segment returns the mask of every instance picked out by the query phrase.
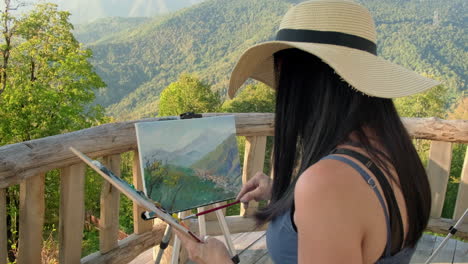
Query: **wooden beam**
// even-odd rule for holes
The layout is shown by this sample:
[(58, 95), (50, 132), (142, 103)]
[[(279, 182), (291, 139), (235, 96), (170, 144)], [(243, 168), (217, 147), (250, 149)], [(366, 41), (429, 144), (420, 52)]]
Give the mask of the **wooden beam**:
[(86, 168), (84, 163), (81, 163), (64, 168), (61, 172), (60, 193), (59, 234), (59, 263), (80, 263), (82, 247), (82, 242), (84, 223), (84, 195), (85, 173)]
[[(247, 183), (257, 172), (263, 172), (265, 158), (266, 142), (267, 136), (256, 136), (254, 137), (246, 137), (245, 145), (245, 149), (243, 169), (242, 180), (243, 184)], [(243, 204), (241, 204), (240, 215), (245, 216), (254, 214), (258, 207), (258, 202), (253, 201), (249, 203), (249, 207), (246, 209)]]
[[(159, 244), (165, 231), (166, 224), (160, 220), (156, 220), (152, 230), (139, 235), (133, 234), (119, 242), (117, 247), (105, 254), (101, 254), (100, 252), (96, 252), (81, 259), (81, 264), (99, 264), (103, 263), (110, 264), (114, 264), (127, 263), (143, 252), (157, 244)], [(266, 229), (266, 225), (256, 229), (255, 222), (252, 218), (247, 218), (240, 216), (228, 216), (226, 219), (229, 229), (232, 234), (239, 233), (257, 231), (262, 231)], [(207, 234), (213, 236), (222, 235), (217, 219), (212, 221), (207, 221)], [(194, 219), (187, 221), (191, 230), (198, 231), (198, 220)]]
[[(119, 217), (120, 191), (105, 180), (101, 191), (100, 206), (100, 219), (99, 223), (100, 231), (100, 252), (104, 254), (118, 246)], [(112, 171), (115, 175), (119, 177), (121, 176), (120, 167), (120, 162), (121, 160), (120, 155), (115, 155), (111, 156), (104, 157), (104, 165)]]
[[(236, 216), (227, 216), (225, 217), (230, 233), (232, 234), (259, 231), (266, 230), (267, 225), (262, 225), (264, 226), (257, 227), (254, 219), (250, 217)], [(206, 231), (207, 235), (214, 236), (218, 236), (223, 234), (221, 229), (217, 220), (206, 221)], [(198, 219), (192, 219), (185, 222), (189, 225), (190, 229), (198, 233)]]
[(42, 174), (32, 177), (24, 181), (20, 185), (20, 197), (19, 220), (19, 235), (18, 264), (41, 263), (41, 255), (43, 238), (42, 234), (44, 219), (44, 214), (45, 206), (44, 202), (45, 174)]
[[(441, 218), (431, 218), (426, 229), (428, 231), (429, 231), (440, 234), (447, 235), (449, 232), (449, 228), (454, 225), (455, 225), (456, 221), (456, 220)], [(457, 233), (454, 235), (465, 240), (468, 239), (468, 221), (464, 221), (459, 227)]]
[(415, 138), (456, 143), (468, 143), (468, 120), (445, 120), (437, 118), (432, 117), (430, 118), (402, 118), (402, 121), (411, 137)]
[(450, 173), (450, 169), (452, 156), (452, 143), (446, 142), (432, 141), (430, 149), (430, 153), (428, 162), (427, 171), (430, 183), (432, 200), (431, 217), (436, 218), (442, 217), (441, 216), (445, 198), (448, 181)]
[(163, 236), (166, 225), (165, 223), (159, 220), (156, 220), (152, 230), (139, 235), (133, 234), (122, 240), (118, 242), (117, 246), (105, 254), (98, 252), (89, 255), (81, 259), (81, 264), (123, 264), (129, 262), (138, 256), (138, 255), (157, 244), (159, 244)]
[(6, 206), (7, 208), (6, 201), (6, 189), (0, 189), (0, 264), (6, 264), (7, 262), (7, 252), (8, 254), (7, 245), (7, 234), (6, 211), (7, 213)]
[[(158, 118), (154, 118), (117, 123), (107, 124), (78, 131), (15, 144), (0, 147), (0, 189), (18, 183), (24, 179), (56, 168), (65, 167), (81, 161), (68, 150), (72, 146), (92, 157), (99, 157), (121, 153), (136, 149), (136, 139), (134, 126), (135, 122), (147, 122), (161, 120)], [(434, 118), (402, 118), (403, 122), (412, 137), (417, 138), (451, 142), (468, 143), (468, 120), (442, 120)], [(273, 136), (274, 115), (267, 113), (245, 113), (243, 114), (235, 114), (237, 134), (243, 136)], [(204, 116), (224, 115), (226, 114), (204, 114)]]
[[(133, 201), (133, 208), (134, 230), (134, 234), (141, 234), (148, 231), (152, 230), (153, 220), (144, 221), (141, 217), (142, 212), (146, 211), (144, 208), (140, 207)], [(136, 149), (133, 156), (133, 183), (134, 187), (138, 190), (143, 191), (144, 188), (140, 165), (139, 153)]]
[(461, 175), (459, 188), (454, 212), (453, 219), (459, 219), (468, 207), (468, 147), (467, 149), (464, 161)]

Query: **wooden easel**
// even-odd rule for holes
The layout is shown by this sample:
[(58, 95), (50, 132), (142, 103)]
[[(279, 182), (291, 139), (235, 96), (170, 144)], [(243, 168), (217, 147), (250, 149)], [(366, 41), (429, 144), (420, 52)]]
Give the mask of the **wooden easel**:
[[(239, 263), (238, 256), (231, 238), (231, 235), (227, 225), (225, 217), (222, 210), (215, 211), (220, 228), (224, 236), (229, 252), (232, 257), (234, 262)], [(171, 264), (179, 264), (179, 258), (181, 246), (181, 242), (179, 238), (175, 235), (171, 260)], [(204, 238), (206, 235), (206, 226), (205, 215), (200, 215), (202, 216), (198, 216), (199, 232), (199, 237)], [(193, 112), (187, 112), (180, 115), (180, 119), (187, 119), (200, 118), (204, 117), (200, 114), (197, 114)], [(190, 214), (182, 212), (177, 216), (181, 219)], [(205, 211), (205, 207), (197, 208), (198, 212)], [(217, 203), (213, 206), (217, 207), (222, 205), (219, 203)]]
[[(226, 220), (222, 210), (216, 210), (215, 213), (222, 232), (224, 236), (230, 255), (234, 258), (238, 258), (237, 252), (236, 252)], [(172, 253), (171, 264), (179, 264), (179, 255), (181, 247), (179, 237), (175, 236)], [(206, 236), (206, 222), (205, 215), (200, 215), (202, 216), (198, 216), (199, 232), (199, 236), (203, 238)], [(184, 217), (189, 213), (183, 212), (178, 214), (180, 219)], [(201, 207), (197, 209), (199, 213), (200, 212), (205, 211), (205, 207)], [(217, 207), (222, 204), (218, 203), (213, 206)]]

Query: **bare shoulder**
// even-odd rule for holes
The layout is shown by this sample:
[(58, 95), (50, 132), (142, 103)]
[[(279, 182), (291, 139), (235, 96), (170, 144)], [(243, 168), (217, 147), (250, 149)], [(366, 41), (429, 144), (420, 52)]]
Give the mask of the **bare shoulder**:
[(346, 164), (339, 161), (329, 159), (327, 160), (322, 160), (310, 167), (300, 175), (295, 188), (295, 193), (300, 196), (306, 194), (310, 197), (314, 194), (321, 195), (327, 194), (327, 196), (334, 195), (341, 197), (344, 195), (359, 195), (358, 192), (353, 191), (363, 185), (363, 182), (359, 180), (360, 176), (356, 171)]
[(362, 251), (361, 247), (365, 232), (365, 221), (362, 203), (363, 198), (360, 192), (362, 183), (357, 181), (359, 175), (355, 175), (355, 171), (344, 163), (334, 160), (322, 160), (307, 169), (299, 178), (295, 186), (294, 199), (295, 207), (294, 220), (298, 230), (299, 244), (299, 258), (304, 260), (312, 258), (319, 263), (362, 263)]

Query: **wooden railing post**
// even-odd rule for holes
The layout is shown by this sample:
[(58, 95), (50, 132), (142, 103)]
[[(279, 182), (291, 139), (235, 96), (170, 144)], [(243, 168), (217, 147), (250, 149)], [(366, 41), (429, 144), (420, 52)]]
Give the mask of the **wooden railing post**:
[[(119, 217), (120, 192), (108, 182), (104, 180), (101, 192), (100, 205), (100, 219), (99, 223), (100, 231), (100, 251), (103, 255), (118, 246)], [(121, 176), (120, 165), (121, 158), (119, 154), (115, 155), (104, 157), (104, 165), (119, 177)]]
[(7, 262), (7, 233), (6, 212), (6, 189), (2, 188), (0, 190), (0, 264), (6, 264)]
[(467, 149), (464, 161), (461, 175), (459, 188), (454, 212), (453, 219), (459, 219), (467, 208), (468, 208), (468, 147)]
[(44, 202), (45, 174), (41, 174), (29, 178), (20, 183), (20, 197), (19, 220), (19, 235), (18, 264), (41, 263), (41, 255), (43, 240), (42, 234), (44, 219), (44, 214), (45, 206)]
[[(135, 203), (133, 203), (133, 208), (134, 230), (134, 234), (141, 234), (152, 230), (153, 222), (152, 220), (148, 221), (143, 220), (141, 217), (142, 212), (146, 210)], [(143, 191), (144, 186), (143, 185), (143, 181), (141, 173), (140, 163), (139, 156), (139, 152), (134, 150), (133, 161), (133, 183), (134, 187), (138, 190)]]
[(85, 172), (86, 168), (84, 162), (64, 168), (61, 172), (60, 191), (59, 234), (59, 263), (63, 263), (80, 264), (84, 223), (84, 194)]
[[(256, 136), (252, 137), (246, 137), (245, 149), (243, 171), (242, 179), (243, 185), (254, 176), (258, 172), (262, 172), (264, 167), (265, 156), (266, 144), (266, 136)], [(253, 201), (249, 203), (249, 207), (246, 209), (242, 203), (241, 206), (240, 215), (246, 216), (251, 215), (257, 210), (258, 206), (257, 202)]]
[(442, 213), (450, 171), (451, 162), (452, 156), (452, 143), (448, 142), (432, 141), (431, 143), (430, 152), (427, 169), (431, 190), (432, 201), (431, 218), (440, 218)]

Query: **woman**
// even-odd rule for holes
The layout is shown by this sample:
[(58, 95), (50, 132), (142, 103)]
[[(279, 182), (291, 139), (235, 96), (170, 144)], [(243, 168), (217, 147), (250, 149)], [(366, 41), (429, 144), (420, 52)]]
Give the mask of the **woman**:
[[(431, 203), (429, 183), (420, 160), (390, 98), (405, 96), (431, 88), (438, 83), (376, 57), (376, 35), (374, 23), (367, 9), (353, 2), (340, 0), (317, 0), (302, 3), (290, 9), (283, 19), (276, 40), (252, 47), (244, 53), (232, 73), (229, 92), (231, 97), (249, 76), (277, 89), (273, 180), (260, 172), (242, 188), (238, 198), (245, 203), (254, 200), (270, 200), (268, 206), (257, 213), (256, 218), (260, 224), (269, 222), (267, 233), (267, 247), (274, 263), (408, 263), (428, 221)], [(192, 259), (199, 263), (232, 263), (225, 247), (220, 241), (212, 238), (203, 243), (196, 243), (186, 237), (181, 238)]]

